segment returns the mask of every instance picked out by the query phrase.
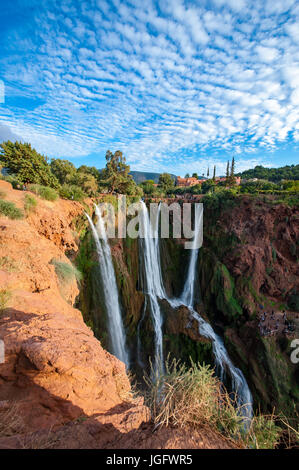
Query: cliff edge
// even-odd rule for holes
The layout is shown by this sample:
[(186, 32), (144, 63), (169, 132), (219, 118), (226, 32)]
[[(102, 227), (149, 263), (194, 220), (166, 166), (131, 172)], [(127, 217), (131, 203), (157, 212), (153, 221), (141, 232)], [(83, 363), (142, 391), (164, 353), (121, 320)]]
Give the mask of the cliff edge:
[[(182, 430), (162, 429), (154, 433), (142, 398), (133, 398), (130, 383), (123, 363), (103, 349), (91, 330), (84, 322), (80, 311), (73, 307), (79, 292), (79, 287), (75, 277), (64, 281), (57, 270), (57, 263), (71, 266), (70, 258), (76, 257), (80, 239), (76, 229), (86, 209), (81, 203), (59, 199), (53, 203), (34, 196), (38, 202), (36, 208), (19, 220), (12, 220), (7, 217), (0, 216), (0, 293), (7, 299), (0, 309), (0, 336), (5, 346), (5, 362), (0, 364), (0, 448), (216, 448), (228, 448), (233, 445), (212, 431), (202, 429), (187, 435)], [(13, 190), (9, 183), (0, 180), (0, 189), (3, 200), (11, 201), (23, 211), (26, 191)]]

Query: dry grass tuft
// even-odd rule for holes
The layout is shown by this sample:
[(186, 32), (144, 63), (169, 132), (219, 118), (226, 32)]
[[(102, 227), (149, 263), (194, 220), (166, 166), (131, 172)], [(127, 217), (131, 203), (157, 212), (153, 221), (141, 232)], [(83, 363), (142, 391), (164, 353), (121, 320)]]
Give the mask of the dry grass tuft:
[(3, 409), (0, 408), (0, 437), (9, 437), (18, 434), (22, 433), (24, 426), (23, 420), (20, 415), (20, 411), (19, 407), (17, 403), (10, 403), (7, 408)]
[(0, 289), (0, 317), (2, 312), (9, 306), (9, 303), (12, 297), (12, 294), (10, 290), (6, 289)]
[(183, 428), (195, 428), (201, 426), (207, 426), (215, 432), (221, 433), (221, 435), (232, 440), (240, 446), (252, 448), (275, 448), (279, 441), (281, 430), (275, 423), (274, 416), (255, 415), (249, 425), (245, 426), (244, 417), (236, 403), (227, 392), (219, 380), (214, 374), (214, 370), (207, 366), (191, 362), (191, 368), (174, 359), (170, 361), (168, 357), (165, 366), (165, 372), (158, 371), (154, 374), (153, 369), (151, 375), (144, 378), (148, 388), (145, 394), (145, 402), (151, 411), (151, 417), (156, 427), (172, 425)]

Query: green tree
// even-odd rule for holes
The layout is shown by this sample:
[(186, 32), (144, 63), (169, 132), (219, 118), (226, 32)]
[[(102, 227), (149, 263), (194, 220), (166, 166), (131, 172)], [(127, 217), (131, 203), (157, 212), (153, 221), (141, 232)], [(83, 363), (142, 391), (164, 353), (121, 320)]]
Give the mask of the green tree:
[(185, 178), (189, 178), (190, 176), (189, 172), (188, 174), (187, 172), (185, 175)]
[(233, 177), (234, 177), (235, 167), (235, 160), (233, 156), (232, 158), (231, 167), (230, 176)]
[(260, 179), (267, 180), (277, 183), (283, 180), (299, 180), (299, 164), (297, 165), (288, 165), (283, 167), (277, 168), (266, 168), (260, 165), (256, 166), (254, 169), (250, 169), (238, 174), (237, 176), (241, 176), (243, 180), (244, 179), (249, 179), (256, 178)]
[(77, 171), (75, 167), (71, 162), (67, 160), (57, 159), (52, 159), (51, 162), (51, 170), (54, 175), (58, 180), (61, 185), (67, 183), (73, 178)]
[(73, 176), (70, 181), (70, 185), (75, 185), (79, 187), (90, 197), (95, 196), (98, 190), (98, 183), (95, 177), (91, 174), (77, 171)]
[(195, 185), (194, 185), (190, 188), (188, 188), (188, 192), (190, 192), (192, 194), (200, 194), (202, 193), (202, 189), (201, 184), (197, 184)]
[(209, 179), (209, 168), (208, 166), (207, 172), (207, 176)]
[(201, 188), (203, 194), (210, 192), (214, 190), (215, 184), (213, 180), (207, 180), (202, 183)]
[(162, 173), (159, 177), (159, 185), (163, 191), (167, 193), (171, 192), (174, 188), (174, 181), (170, 174), (166, 173)]
[(198, 179), (198, 174), (197, 173), (193, 173), (192, 176), (194, 178)]
[(227, 161), (226, 174), (226, 179), (229, 180), (230, 170), (229, 160)]
[(153, 185), (155, 184), (153, 180), (146, 180), (141, 183), (140, 186), (145, 194), (149, 195), (153, 195), (155, 193), (156, 187)]
[(108, 192), (112, 193), (116, 192), (126, 194), (139, 194), (140, 192), (131, 175), (129, 175), (130, 170), (130, 166), (126, 164), (126, 160), (121, 151), (117, 151), (113, 154), (109, 149), (106, 153), (106, 167), (101, 173), (101, 177), (100, 184), (104, 185), (108, 188)]
[(17, 141), (14, 143), (7, 141), (0, 144), (1, 149), (0, 158), (0, 163), (7, 169), (9, 174), (14, 174), (21, 183), (29, 183), (40, 184), (46, 186), (50, 186), (55, 188), (59, 187), (58, 181), (54, 174), (51, 172), (51, 168), (46, 157), (40, 154), (34, 149), (32, 148), (30, 143), (22, 143)]
[(78, 168), (77, 172), (82, 173), (89, 174), (93, 176), (97, 181), (99, 181), (101, 177), (101, 171), (99, 170), (95, 167), (94, 166), (92, 167), (86, 165), (82, 165)]
[(216, 167), (214, 164), (213, 175), (213, 181), (215, 181), (216, 173)]
[(235, 161), (234, 157), (232, 157), (230, 173), (229, 179), (229, 183), (232, 185), (235, 184)]

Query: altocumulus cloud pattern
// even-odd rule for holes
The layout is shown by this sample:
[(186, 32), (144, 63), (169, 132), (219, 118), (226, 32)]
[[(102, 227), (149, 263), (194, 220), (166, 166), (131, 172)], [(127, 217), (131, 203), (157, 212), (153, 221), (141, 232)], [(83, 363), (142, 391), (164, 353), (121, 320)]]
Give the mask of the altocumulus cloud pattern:
[(298, 150), (299, 132), (299, 5), (295, 0), (205, 0), (193, 2), (177, 0), (88, 1), (50, 0), (46, 1), (25, 0), (14, 2), (2, 2), (1, 61), (5, 86), (5, 103), (0, 104), (0, 130), (2, 139), (14, 137), (29, 141), (38, 149), (51, 157), (84, 158), (90, 164), (95, 154), (103, 159), (106, 149), (122, 149), (133, 169), (171, 171), (179, 174), (198, 161), (198, 155), (203, 155), (217, 163), (218, 169), (224, 173), (225, 161), (220, 152), (233, 152), (239, 156), (238, 169), (242, 170), (258, 163), (266, 163), (261, 154), (271, 153), (285, 145)]

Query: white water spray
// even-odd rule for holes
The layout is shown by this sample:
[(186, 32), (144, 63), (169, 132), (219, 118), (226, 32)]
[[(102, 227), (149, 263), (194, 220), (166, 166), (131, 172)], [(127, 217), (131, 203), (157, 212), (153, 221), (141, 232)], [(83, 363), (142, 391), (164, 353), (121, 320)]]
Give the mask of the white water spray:
[(164, 365), (163, 352), (163, 337), (162, 328), (163, 320), (160, 307), (158, 300), (166, 297), (162, 279), (159, 252), (159, 240), (158, 235), (159, 227), (160, 205), (157, 211), (154, 226), (152, 226), (149, 215), (145, 203), (141, 201), (140, 221), (143, 235), (139, 240), (140, 244), (142, 261), (144, 271), (143, 288), (144, 293), (147, 295), (149, 308), (151, 313), (155, 334), (155, 358), (154, 369), (156, 371)]
[(192, 249), (191, 253), (189, 266), (187, 276), (181, 298), (182, 303), (188, 306), (193, 306), (194, 302), (194, 291), (196, 276), (196, 264), (197, 262), (199, 249), (195, 247), (201, 246), (202, 236), (203, 236), (201, 228), (202, 227), (203, 209), (202, 203), (195, 206), (195, 223), (194, 232), (195, 232)]
[(97, 222), (95, 227), (90, 217), (86, 214), (90, 224), (95, 242), (98, 256), (99, 266), (102, 278), (104, 298), (108, 319), (108, 330), (113, 354), (119, 359), (125, 363), (128, 368), (129, 364), (129, 356), (126, 348), (125, 339), (125, 333), (122, 319), (115, 273), (113, 265), (110, 247), (107, 237), (103, 219), (99, 208), (95, 205), (95, 212), (97, 216)]
[[(148, 252), (143, 255), (146, 259), (145, 265), (146, 277), (150, 286), (148, 290), (153, 301), (154, 310), (152, 310), (154, 318), (156, 317), (155, 325), (156, 345), (156, 353), (163, 361), (162, 326), (162, 317), (157, 298), (166, 299), (173, 308), (177, 308), (180, 306), (186, 306), (189, 310), (191, 315), (198, 323), (199, 333), (212, 341), (212, 345), (216, 366), (216, 370), (222, 382), (225, 378), (227, 372), (231, 376), (232, 388), (236, 394), (237, 403), (243, 416), (250, 419), (252, 416), (252, 396), (244, 376), (240, 369), (234, 366), (229, 357), (222, 340), (214, 331), (210, 324), (203, 319), (194, 309), (194, 291), (196, 276), (196, 268), (199, 249), (194, 247), (191, 252), (189, 266), (185, 283), (182, 294), (180, 298), (169, 298), (164, 288), (160, 260), (160, 254), (158, 232), (159, 223), (160, 205), (153, 234), (158, 238), (150, 239), (149, 218), (146, 206), (142, 203), (143, 218), (146, 222), (146, 228), (144, 242)], [(195, 222), (193, 247), (201, 246), (199, 242), (202, 235), (201, 229), (202, 225), (203, 210), (201, 205), (195, 205)]]

